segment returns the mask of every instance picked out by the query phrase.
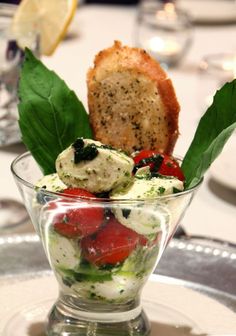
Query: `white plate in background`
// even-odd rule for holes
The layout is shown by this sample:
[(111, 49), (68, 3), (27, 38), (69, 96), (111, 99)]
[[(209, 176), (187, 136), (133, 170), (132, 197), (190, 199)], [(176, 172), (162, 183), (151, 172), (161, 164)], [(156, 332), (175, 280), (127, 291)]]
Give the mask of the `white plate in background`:
[(231, 23), (236, 22), (236, 1), (232, 0), (178, 0), (178, 6), (188, 11), (192, 17), (194, 22), (198, 23), (207, 24), (214, 24)]

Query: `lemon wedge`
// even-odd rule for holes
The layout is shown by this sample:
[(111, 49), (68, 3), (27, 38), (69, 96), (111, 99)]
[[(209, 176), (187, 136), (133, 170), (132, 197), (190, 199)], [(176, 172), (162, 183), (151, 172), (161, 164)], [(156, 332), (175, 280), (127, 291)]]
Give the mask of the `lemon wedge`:
[(20, 47), (24, 48), (26, 46), (30, 48), (32, 44), (33, 38), (38, 33), (40, 41), (40, 51), (42, 55), (51, 55), (55, 50), (60, 42), (64, 37), (67, 31), (69, 25), (75, 13), (77, 5), (77, 0), (22, 0), (14, 15), (12, 25), (12, 31)]

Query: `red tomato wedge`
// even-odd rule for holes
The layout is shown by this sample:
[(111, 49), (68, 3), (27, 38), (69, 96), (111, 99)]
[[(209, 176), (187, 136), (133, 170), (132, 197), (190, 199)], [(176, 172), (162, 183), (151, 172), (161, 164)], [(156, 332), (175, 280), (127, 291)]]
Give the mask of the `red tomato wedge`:
[(177, 161), (172, 157), (166, 154), (160, 153), (156, 151), (148, 150), (142, 150), (133, 158), (135, 163), (136, 168), (147, 166), (149, 166), (152, 172), (156, 172), (162, 175), (169, 176), (173, 176), (178, 178), (179, 180), (184, 181), (185, 179), (184, 175)]
[(81, 242), (82, 253), (85, 259), (94, 264), (98, 265), (98, 266), (107, 264), (114, 265), (125, 260), (135, 248), (140, 241), (140, 235), (134, 231), (120, 224), (113, 216), (109, 221), (104, 227), (100, 229), (96, 235), (88, 237), (83, 238)]
[[(60, 234), (69, 238), (83, 237), (95, 233), (99, 229), (103, 222), (104, 218), (104, 212), (102, 207), (99, 207), (92, 202), (88, 203), (82, 201), (78, 201), (68, 200), (64, 200), (54, 201), (50, 203), (50, 208), (58, 209), (59, 213), (54, 217), (53, 224), (54, 230)], [(67, 188), (62, 193), (69, 196), (75, 196), (85, 198), (91, 198), (96, 199), (95, 195), (83, 189), (77, 188)]]

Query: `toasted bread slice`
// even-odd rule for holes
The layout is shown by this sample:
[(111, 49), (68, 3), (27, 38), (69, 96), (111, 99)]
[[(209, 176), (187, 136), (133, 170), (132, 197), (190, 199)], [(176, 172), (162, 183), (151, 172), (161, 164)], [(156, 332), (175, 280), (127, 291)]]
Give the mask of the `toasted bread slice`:
[(142, 49), (127, 47), (116, 41), (112, 47), (102, 51), (95, 57), (94, 66), (87, 75), (89, 116), (95, 139), (115, 147), (120, 148), (130, 153), (137, 150), (146, 149), (158, 150), (170, 154), (172, 151), (178, 136), (178, 124), (179, 106), (171, 80), (167, 76), (161, 66)]

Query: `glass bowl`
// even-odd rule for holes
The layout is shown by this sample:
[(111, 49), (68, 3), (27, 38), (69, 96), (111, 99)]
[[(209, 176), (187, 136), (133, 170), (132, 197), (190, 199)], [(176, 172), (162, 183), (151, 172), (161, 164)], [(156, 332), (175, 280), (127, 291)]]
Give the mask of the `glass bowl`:
[[(15, 179), (35, 228), (41, 239), (47, 256), (59, 286), (59, 294), (57, 300), (49, 313), (46, 330), (47, 335), (94, 335), (124, 335), (150, 335), (150, 324), (142, 308), (140, 297), (143, 287), (159, 261), (163, 252), (191, 201), (197, 188), (182, 192), (153, 199), (118, 199), (75, 197), (47, 191), (43, 188), (36, 188), (35, 184), (42, 177), (42, 173), (30, 153), (25, 153), (14, 160), (11, 167)], [(78, 225), (76, 235), (70, 227), (72, 222)]]

